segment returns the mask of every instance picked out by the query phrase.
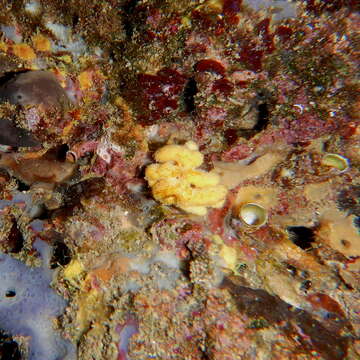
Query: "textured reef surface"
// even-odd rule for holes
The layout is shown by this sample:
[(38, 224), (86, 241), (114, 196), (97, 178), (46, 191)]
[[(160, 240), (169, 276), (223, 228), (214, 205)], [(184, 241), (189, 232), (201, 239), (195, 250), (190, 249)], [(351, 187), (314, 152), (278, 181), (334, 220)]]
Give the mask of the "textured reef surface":
[(295, 1), (227, 0), (0, 0), (0, 261), (0, 360), (204, 360), (314, 360), (360, 359), (360, 215), (359, 32), (360, 14), (356, 0), (301, 0)]

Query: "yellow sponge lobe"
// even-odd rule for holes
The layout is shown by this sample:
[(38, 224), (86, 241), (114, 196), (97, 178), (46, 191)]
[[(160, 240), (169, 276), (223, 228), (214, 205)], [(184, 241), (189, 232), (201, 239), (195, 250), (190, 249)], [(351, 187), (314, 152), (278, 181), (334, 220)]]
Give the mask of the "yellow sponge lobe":
[(159, 164), (151, 164), (146, 168), (145, 177), (151, 187), (154, 198), (164, 204), (169, 205), (174, 205), (187, 212), (199, 215), (206, 215), (208, 207), (219, 208), (223, 206), (226, 196), (227, 190), (223, 185), (219, 185), (220, 179), (217, 174), (207, 172), (196, 168), (203, 163), (203, 156), (199, 151), (197, 146), (194, 142), (190, 141), (183, 145), (167, 145), (158, 150), (155, 154), (155, 159)]

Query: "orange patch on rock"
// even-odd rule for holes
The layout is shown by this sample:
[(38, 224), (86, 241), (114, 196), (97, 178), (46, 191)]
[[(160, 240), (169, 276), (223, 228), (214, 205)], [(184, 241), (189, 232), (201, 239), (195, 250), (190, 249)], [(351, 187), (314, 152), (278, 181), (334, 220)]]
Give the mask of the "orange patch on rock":
[(38, 51), (43, 52), (47, 52), (51, 51), (51, 44), (48, 38), (40, 34), (36, 35), (32, 38), (34, 48)]
[(11, 51), (12, 49), (13, 54), (22, 59), (27, 61), (31, 61), (35, 59), (36, 57), (36, 55), (34, 51), (29, 45), (25, 44), (15, 44), (11, 46)]
[(101, 281), (105, 283), (108, 283), (114, 275), (126, 272), (129, 270), (129, 265), (130, 259), (129, 259), (125, 257), (120, 257), (111, 260), (102, 266), (95, 269), (90, 272), (87, 276), (87, 281), (88, 281), (93, 278), (94, 278)]
[(78, 78), (81, 90), (87, 90), (91, 88), (93, 84), (92, 78), (93, 79), (92, 71), (87, 70), (82, 72), (81, 72)]

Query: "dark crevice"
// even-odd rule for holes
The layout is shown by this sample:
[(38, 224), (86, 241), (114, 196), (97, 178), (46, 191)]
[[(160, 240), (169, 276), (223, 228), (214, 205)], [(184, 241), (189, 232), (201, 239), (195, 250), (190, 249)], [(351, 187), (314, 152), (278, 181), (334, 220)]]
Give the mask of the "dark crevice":
[(34, 217), (34, 219), (45, 220), (47, 220), (51, 219), (52, 215), (52, 211), (47, 209), (45, 206), (42, 206), (42, 208), (40, 214), (38, 216)]
[(191, 258), (189, 259), (187, 259), (182, 262), (181, 265), (180, 269), (183, 275), (190, 281), (191, 281), (191, 273), (190, 266), (193, 259)]
[(23, 191), (28, 191), (30, 188), (30, 186), (21, 181), (22, 180), (16, 179), (17, 185), (17, 187), (18, 191), (22, 192)]
[(354, 224), (360, 231), (360, 217), (356, 217), (354, 220)]
[(11, 336), (8, 335), (1, 331), (0, 332), (0, 359), (3, 360), (20, 360), (22, 359), (18, 344), (13, 340)]
[(7, 72), (3, 74), (0, 78), (0, 87), (6, 83), (7, 83), (12, 80), (16, 78), (18, 74), (25, 73), (30, 71), (32, 70), (25, 69), (21, 69), (23, 70)]
[(302, 226), (293, 226), (287, 228), (290, 240), (296, 245), (300, 247), (301, 249), (306, 250), (310, 249), (312, 248), (312, 244), (315, 240), (315, 236), (314, 231), (313, 229)]
[(305, 280), (301, 283), (300, 288), (300, 290), (304, 291), (306, 293), (311, 288), (312, 284), (311, 280)]
[(59, 266), (59, 265), (64, 266), (68, 264), (71, 260), (71, 252), (70, 250), (65, 243), (61, 240), (54, 242), (53, 247), (54, 247), (53, 254), (50, 264), (50, 267), (53, 269)]
[(87, 199), (100, 194), (104, 190), (105, 186), (105, 180), (102, 178), (91, 178), (86, 180), (85, 180), (70, 186), (64, 189), (63, 198), (65, 207), (70, 208), (80, 205), (81, 196)]
[(56, 149), (57, 151), (56, 156), (57, 160), (61, 161), (65, 161), (66, 159), (66, 155), (69, 150), (69, 146), (66, 144), (62, 144)]
[(12, 225), (9, 234), (8, 233), (7, 243), (9, 247), (8, 251), (12, 253), (19, 253), (23, 247), (24, 243), (24, 238), (18, 226), (15, 218), (12, 218)]
[(296, 267), (290, 264), (285, 264), (287, 271), (292, 275), (290, 276), (295, 276), (297, 275), (297, 271)]
[(47, 159), (52, 160), (64, 162), (66, 159), (66, 155), (69, 150), (69, 146), (67, 144), (64, 144), (57, 146), (48, 150), (45, 156)]
[(102, 178), (91, 178), (75, 184), (68, 186), (62, 186), (56, 189), (61, 192), (63, 201), (63, 206), (57, 209), (49, 210), (45, 208), (41, 215), (36, 218), (42, 220), (52, 219), (58, 217), (63, 219), (67, 219), (68, 217), (72, 216), (73, 212), (77, 207), (81, 207), (81, 198), (88, 199), (101, 193), (105, 187), (105, 180)]
[(79, 22), (80, 18), (78, 14), (74, 14), (72, 17), (72, 23), (73, 29), (77, 24), (78, 26)]
[(124, 15), (123, 20), (124, 28), (127, 38), (131, 38), (133, 34), (134, 30), (134, 26), (133, 24), (134, 20), (133, 15), (134, 15), (134, 11), (139, 1), (140, 0), (129, 0), (123, 7)]
[(262, 103), (258, 105), (258, 119), (256, 124), (253, 130), (256, 132), (259, 132), (266, 128), (269, 122), (269, 111), (267, 103)]
[(183, 100), (185, 105), (186, 111), (190, 113), (194, 112), (195, 108), (195, 95), (196, 95), (198, 91), (196, 82), (194, 78), (190, 78), (186, 85), (185, 86), (183, 96)]
[(239, 137), (241, 137), (247, 140), (249, 140), (254, 136), (255, 136), (257, 132), (254, 131), (254, 129), (242, 129), (238, 130), (238, 132)]
[(227, 145), (231, 146), (235, 144), (239, 136), (239, 131), (235, 128), (229, 128), (224, 131), (224, 137), (226, 141)]

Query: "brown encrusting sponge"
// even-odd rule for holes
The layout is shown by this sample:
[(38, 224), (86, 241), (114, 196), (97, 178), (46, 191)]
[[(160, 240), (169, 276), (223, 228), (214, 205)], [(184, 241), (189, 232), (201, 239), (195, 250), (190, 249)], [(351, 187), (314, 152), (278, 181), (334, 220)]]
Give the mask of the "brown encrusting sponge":
[[(358, 59), (359, 12), (354, 1), (159, 0), (0, 0), (0, 261), (0, 359), (9, 350), (14, 360), (139, 360), (150, 359), (173, 360), (343, 360), (360, 359), (360, 183), (359, 179), (360, 149)], [(46, 296), (36, 296), (37, 285)], [(36, 278), (42, 280), (29, 290)]]

